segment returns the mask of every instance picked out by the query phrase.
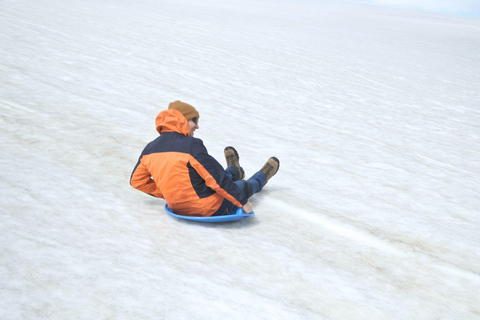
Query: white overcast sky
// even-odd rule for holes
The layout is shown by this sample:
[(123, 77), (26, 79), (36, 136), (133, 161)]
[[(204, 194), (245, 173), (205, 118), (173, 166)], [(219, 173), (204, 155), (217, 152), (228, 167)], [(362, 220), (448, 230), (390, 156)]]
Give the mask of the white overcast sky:
[(405, 8), (418, 10), (435, 12), (444, 14), (461, 15), (480, 18), (480, 0), (356, 0), (356, 1), (379, 4), (386, 5), (390, 5)]

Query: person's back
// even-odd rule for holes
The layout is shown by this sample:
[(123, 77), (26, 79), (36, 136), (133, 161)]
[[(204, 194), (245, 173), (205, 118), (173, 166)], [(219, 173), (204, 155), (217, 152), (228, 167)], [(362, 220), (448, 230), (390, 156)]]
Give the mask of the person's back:
[(133, 171), (130, 182), (133, 187), (153, 196), (165, 199), (169, 207), (178, 214), (206, 216), (226, 214), (233, 206), (242, 207), (248, 203), (248, 197), (259, 191), (270, 177), (274, 175), (278, 169), (278, 159), (272, 157), (262, 169), (273, 166), (274, 170), (269, 169), (266, 173), (259, 172), (247, 181), (233, 181), (241, 179), (239, 172), (244, 170), (238, 164), (229, 166), (226, 170), (212, 157), (208, 153), (201, 140), (193, 137), (194, 131), (199, 128), (198, 121), (199, 115), (195, 108), (183, 102), (177, 101), (170, 104), (168, 110), (160, 112), (156, 119), (156, 128), (160, 136), (146, 146), (141, 155)]
[(157, 116), (156, 127), (161, 136), (147, 145), (142, 154), (131, 178), (131, 185), (142, 191), (146, 190), (150, 194), (165, 199), (171, 209), (180, 214), (208, 216), (214, 214), (219, 208), (225, 197), (240, 207), (247, 201), (244, 193), (231, 180), (227, 178), (221, 165), (208, 154), (201, 140), (190, 136), (190, 130), (186, 118), (177, 110), (172, 109), (163, 111)]

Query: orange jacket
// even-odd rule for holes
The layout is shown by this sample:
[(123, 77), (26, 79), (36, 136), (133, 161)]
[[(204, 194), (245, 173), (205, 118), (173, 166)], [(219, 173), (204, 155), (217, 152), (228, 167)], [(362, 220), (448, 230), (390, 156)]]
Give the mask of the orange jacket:
[(165, 199), (169, 207), (178, 214), (202, 216), (210, 216), (218, 210), (225, 198), (240, 208), (247, 202), (246, 194), (230, 179), (226, 176), (223, 167), (212, 157), (208, 153), (201, 140), (190, 136), (190, 130), (187, 119), (178, 111), (171, 109), (160, 112), (156, 119), (156, 128), (160, 136), (148, 144), (143, 151), (131, 175), (130, 184), (137, 189), (153, 196)]

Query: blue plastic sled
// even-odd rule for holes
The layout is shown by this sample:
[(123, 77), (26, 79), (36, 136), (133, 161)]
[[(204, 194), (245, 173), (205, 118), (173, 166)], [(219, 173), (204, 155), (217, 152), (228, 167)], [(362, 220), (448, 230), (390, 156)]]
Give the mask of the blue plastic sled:
[(254, 212), (248, 213), (244, 213), (242, 208), (237, 209), (235, 214), (219, 216), (202, 217), (190, 216), (179, 215), (175, 213), (169, 208), (167, 204), (165, 206), (165, 211), (170, 215), (177, 218), (189, 220), (193, 221), (213, 223), (218, 222), (223, 222), (240, 220), (254, 215)]

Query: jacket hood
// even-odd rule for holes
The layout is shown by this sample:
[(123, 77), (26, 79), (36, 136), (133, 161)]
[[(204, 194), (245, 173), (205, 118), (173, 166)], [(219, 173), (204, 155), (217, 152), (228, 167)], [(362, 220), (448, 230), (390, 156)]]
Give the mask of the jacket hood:
[(183, 114), (180, 111), (173, 109), (163, 111), (158, 114), (155, 122), (156, 124), (156, 129), (159, 134), (161, 134), (164, 132), (176, 132), (181, 134), (185, 136), (190, 136), (190, 128), (187, 120)]

